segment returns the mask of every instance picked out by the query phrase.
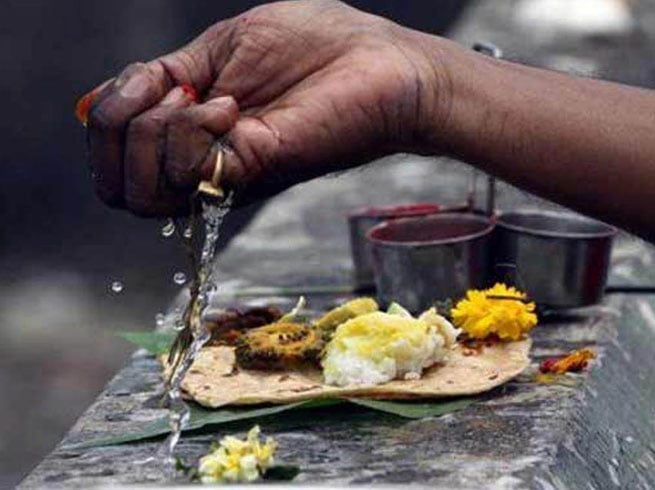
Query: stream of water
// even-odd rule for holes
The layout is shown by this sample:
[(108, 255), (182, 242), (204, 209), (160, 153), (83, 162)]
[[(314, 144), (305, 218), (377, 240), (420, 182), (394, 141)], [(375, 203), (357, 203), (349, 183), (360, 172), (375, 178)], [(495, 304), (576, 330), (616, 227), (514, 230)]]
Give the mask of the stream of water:
[[(163, 462), (168, 471), (175, 473), (175, 450), (180, 438), (181, 433), (189, 422), (190, 414), (189, 408), (182, 398), (181, 385), (184, 378), (201, 348), (209, 341), (211, 334), (203, 319), (203, 314), (209, 303), (209, 295), (214, 288), (212, 263), (220, 233), (221, 226), (232, 205), (233, 199), (233, 193), (229, 193), (223, 201), (217, 204), (202, 201), (202, 218), (204, 225), (204, 241), (195, 273), (194, 283), (191, 287), (192, 292), (188, 308), (189, 312), (185, 327), (190, 329), (192, 340), (189, 347), (179, 354), (181, 358), (174, 366), (167, 388), (166, 395), (169, 407), (169, 420), (171, 433), (158, 452), (158, 459)], [(184, 231), (184, 239), (191, 239), (191, 232)]]

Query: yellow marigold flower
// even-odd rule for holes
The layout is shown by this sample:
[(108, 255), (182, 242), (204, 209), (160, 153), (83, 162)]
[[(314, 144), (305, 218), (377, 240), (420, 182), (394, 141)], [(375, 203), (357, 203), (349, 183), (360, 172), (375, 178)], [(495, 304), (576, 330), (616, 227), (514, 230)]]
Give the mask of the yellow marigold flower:
[(526, 294), (504, 284), (498, 283), (488, 290), (469, 290), (464, 298), (450, 311), (455, 326), (462, 328), (471, 338), (482, 339), (494, 334), (504, 340), (518, 340), (526, 333), (537, 324), (537, 317), (535, 313), (535, 304), (531, 302), (525, 303)]
[(249, 432), (245, 441), (232, 436), (226, 436), (221, 440), (219, 445), (201, 459), (198, 467), (200, 478), (203, 483), (226, 483), (251, 482), (257, 480), (262, 475), (274, 464), (274, 454), (277, 448), (277, 443), (269, 437), (263, 445), (259, 439), (260, 430), (259, 426), (254, 426)]

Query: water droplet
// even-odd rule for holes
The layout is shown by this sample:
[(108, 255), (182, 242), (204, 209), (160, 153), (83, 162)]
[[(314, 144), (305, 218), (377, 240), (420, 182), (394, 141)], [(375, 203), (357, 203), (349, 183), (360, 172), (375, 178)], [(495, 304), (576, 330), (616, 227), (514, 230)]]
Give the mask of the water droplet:
[(183, 285), (186, 281), (187, 280), (186, 275), (184, 272), (176, 272), (173, 277), (174, 282), (179, 285)]
[(174, 330), (179, 331), (184, 329), (185, 325), (184, 321), (180, 318), (178, 318), (175, 322), (174, 326)]
[(193, 235), (193, 231), (191, 227), (186, 227), (183, 233), (184, 238), (189, 239), (191, 239)]
[(176, 228), (173, 219), (169, 218), (166, 224), (162, 227), (161, 232), (162, 236), (167, 238), (172, 236), (175, 232)]
[(162, 327), (164, 325), (166, 317), (165, 316), (163, 313), (158, 313), (155, 317), (156, 324), (158, 327)]
[(118, 281), (113, 281), (111, 285), (111, 288), (112, 292), (117, 293), (121, 293), (124, 288), (124, 286), (122, 282)]

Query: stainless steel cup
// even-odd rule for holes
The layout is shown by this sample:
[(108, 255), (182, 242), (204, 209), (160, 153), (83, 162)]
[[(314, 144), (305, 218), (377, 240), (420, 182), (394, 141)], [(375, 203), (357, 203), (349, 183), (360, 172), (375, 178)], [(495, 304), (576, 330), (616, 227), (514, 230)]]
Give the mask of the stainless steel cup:
[(366, 237), (369, 230), (375, 226), (387, 220), (408, 217), (431, 215), (440, 212), (440, 206), (435, 204), (415, 204), (411, 205), (403, 205), (376, 207), (364, 207), (353, 212), (348, 217), (350, 240), (354, 269), (354, 280), (356, 289), (367, 289), (375, 286), (373, 272), (370, 245)]
[(524, 287), (529, 297), (542, 306), (552, 308), (578, 307), (601, 302), (608, 273), (612, 243), (617, 230), (612, 226), (593, 220), (568, 213), (544, 211), (505, 212), (499, 216), (494, 236), (494, 262), (515, 264), (518, 286)]
[(374, 273), (378, 297), (383, 306), (395, 301), (416, 314), (429, 307), (436, 301), (461, 298), (469, 288), (487, 287), (490, 277), (490, 255), (491, 235), (494, 228), (493, 220), (483, 216), (460, 213), (445, 213), (431, 216), (393, 220), (378, 225), (369, 231), (368, 238), (371, 244)]

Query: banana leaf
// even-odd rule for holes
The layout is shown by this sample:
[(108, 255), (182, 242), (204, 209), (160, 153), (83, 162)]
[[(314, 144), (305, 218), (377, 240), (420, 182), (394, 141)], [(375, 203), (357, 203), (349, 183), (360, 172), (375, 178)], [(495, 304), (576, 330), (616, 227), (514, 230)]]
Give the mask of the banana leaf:
[(146, 332), (134, 331), (125, 332), (119, 332), (118, 335), (133, 344), (148, 351), (150, 353), (158, 356), (168, 352), (178, 332), (144, 331)]
[[(409, 419), (419, 419), (429, 417), (439, 416), (465, 408), (475, 402), (476, 398), (465, 398), (452, 400), (414, 403), (416, 402), (399, 402), (354, 398), (350, 399), (316, 399), (289, 404), (249, 409), (237, 408), (213, 410), (203, 408), (194, 404), (190, 405), (190, 419), (184, 432), (200, 429), (207, 426), (213, 426), (250, 419), (254, 420), (292, 410), (305, 410), (322, 408), (347, 403)], [(104, 437), (77, 444), (66, 445), (64, 449), (79, 449), (83, 448), (114, 445), (150, 439), (170, 433), (168, 417), (164, 416), (150, 423), (140, 430), (112, 436)]]

